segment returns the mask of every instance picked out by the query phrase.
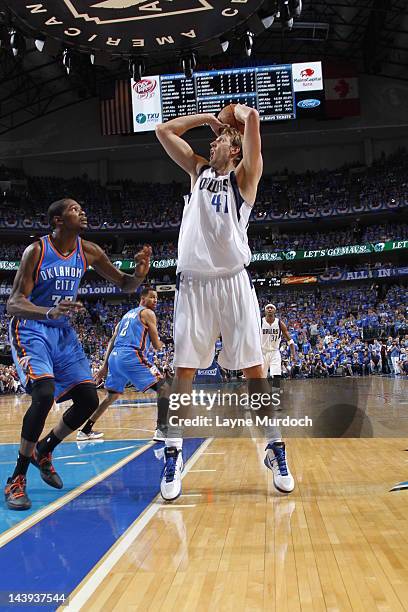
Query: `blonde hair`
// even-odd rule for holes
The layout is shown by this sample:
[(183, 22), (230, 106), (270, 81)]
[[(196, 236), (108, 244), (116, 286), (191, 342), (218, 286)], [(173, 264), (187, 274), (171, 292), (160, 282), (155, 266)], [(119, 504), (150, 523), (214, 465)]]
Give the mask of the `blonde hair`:
[(242, 158), (242, 141), (241, 134), (239, 130), (233, 127), (227, 127), (222, 130), (221, 135), (226, 135), (229, 137), (230, 141), (232, 147), (239, 147), (240, 151), (234, 158), (235, 165), (238, 165)]

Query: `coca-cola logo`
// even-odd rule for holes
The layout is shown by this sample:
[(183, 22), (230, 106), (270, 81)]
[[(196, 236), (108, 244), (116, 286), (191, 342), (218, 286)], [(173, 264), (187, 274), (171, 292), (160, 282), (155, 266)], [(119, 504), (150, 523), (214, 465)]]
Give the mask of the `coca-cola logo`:
[(144, 99), (151, 98), (154, 94), (157, 85), (157, 81), (154, 79), (149, 79), (145, 78), (133, 84), (133, 89), (139, 99)]

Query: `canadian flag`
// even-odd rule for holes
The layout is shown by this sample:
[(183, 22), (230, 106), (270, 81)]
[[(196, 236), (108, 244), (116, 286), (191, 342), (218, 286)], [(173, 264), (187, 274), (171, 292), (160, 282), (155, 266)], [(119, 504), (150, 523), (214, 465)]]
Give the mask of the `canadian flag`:
[(357, 72), (348, 65), (329, 65), (325, 66), (324, 76), (325, 98), (325, 110), (327, 118), (340, 118), (346, 116), (360, 115), (360, 103)]

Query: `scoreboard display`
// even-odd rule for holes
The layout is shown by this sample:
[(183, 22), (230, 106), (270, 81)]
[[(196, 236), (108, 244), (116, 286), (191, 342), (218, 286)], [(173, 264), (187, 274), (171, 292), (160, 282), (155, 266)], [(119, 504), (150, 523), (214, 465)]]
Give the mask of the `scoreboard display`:
[(225, 106), (231, 103), (242, 103), (258, 109), (261, 121), (291, 120), (308, 110), (318, 109), (321, 105), (323, 85), (321, 61), (305, 63), (238, 68), (207, 71), (194, 73), (192, 78), (186, 78), (183, 74), (161, 75), (146, 77), (137, 82), (132, 80), (132, 104), (134, 131), (139, 132), (154, 130), (156, 124), (167, 121), (179, 116), (200, 113), (211, 113), (216, 114)]

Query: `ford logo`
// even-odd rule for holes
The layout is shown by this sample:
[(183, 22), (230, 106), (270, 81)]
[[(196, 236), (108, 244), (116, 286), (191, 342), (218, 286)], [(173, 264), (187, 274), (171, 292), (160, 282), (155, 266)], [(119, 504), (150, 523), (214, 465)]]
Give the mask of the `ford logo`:
[(304, 100), (300, 100), (297, 104), (298, 107), (307, 109), (310, 108), (314, 108), (320, 105), (320, 100), (316, 99), (308, 99)]

